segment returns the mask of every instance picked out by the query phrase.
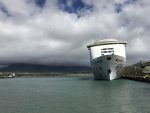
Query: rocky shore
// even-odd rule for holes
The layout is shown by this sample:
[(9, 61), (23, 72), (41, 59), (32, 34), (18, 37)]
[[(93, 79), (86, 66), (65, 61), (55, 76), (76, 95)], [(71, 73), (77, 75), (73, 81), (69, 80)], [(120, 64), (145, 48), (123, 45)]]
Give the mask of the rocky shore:
[(146, 82), (150, 83), (150, 76), (145, 76), (147, 77), (143, 76), (125, 76), (121, 78), (128, 79), (138, 81)]
[(149, 82), (150, 84), (150, 62), (140, 62), (133, 65), (129, 66), (128, 66), (124, 68), (123, 72), (122, 76), (123, 74), (122, 78), (127, 79), (139, 81), (145, 82)]

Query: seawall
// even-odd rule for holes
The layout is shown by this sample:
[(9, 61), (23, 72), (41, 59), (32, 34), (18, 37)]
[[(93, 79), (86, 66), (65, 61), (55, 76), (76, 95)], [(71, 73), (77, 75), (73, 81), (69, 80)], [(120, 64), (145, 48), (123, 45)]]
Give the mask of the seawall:
[(136, 76), (130, 75), (132, 76), (124, 76), (121, 78), (128, 79), (138, 81), (146, 82), (150, 83), (150, 76)]
[(124, 67), (123, 71), (122, 78), (127, 79), (135, 80), (139, 81), (148, 82), (150, 83), (150, 62), (146, 62), (142, 63), (144, 62), (140, 62), (136, 64), (130, 66)]

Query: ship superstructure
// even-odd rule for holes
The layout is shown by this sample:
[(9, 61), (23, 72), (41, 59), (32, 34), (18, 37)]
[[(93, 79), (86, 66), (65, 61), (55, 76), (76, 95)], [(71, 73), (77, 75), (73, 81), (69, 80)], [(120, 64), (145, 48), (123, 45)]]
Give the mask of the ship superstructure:
[(126, 60), (126, 56), (125, 47), (127, 43), (126, 41), (119, 41), (115, 39), (103, 39), (105, 40), (101, 40), (94, 42), (94, 43), (87, 46), (90, 52), (90, 57), (91, 65), (95, 80), (96, 79), (100, 79), (111, 80), (116, 79), (120, 77), (123, 66)]

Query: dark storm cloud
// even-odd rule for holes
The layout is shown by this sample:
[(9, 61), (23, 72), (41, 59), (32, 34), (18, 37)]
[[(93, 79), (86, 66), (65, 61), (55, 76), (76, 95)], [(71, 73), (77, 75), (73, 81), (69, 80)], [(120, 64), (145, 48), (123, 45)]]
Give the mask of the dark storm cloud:
[[(108, 0), (78, 0), (81, 2), (73, 2), (77, 0), (66, 0), (60, 3), (65, 7), (71, 8), (65, 10), (60, 8), (60, 4), (57, 0), (46, 0), (42, 1), (38, 0), (1, 0), (1, 2), (5, 7), (6, 11), (0, 11), (0, 64), (19, 63), (33, 63), (44, 64), (67, 65), (90, 65), (89, 58), (89, 53), (86, 46), (96, 40), (99, 40), (105, 38), (116, 38), (119, 40), (124, 40), (128, 41), (127, 49), (127, 63), (130, 64), (134, 63), (140, 60), (149, 60), (150, 57), (149, 48), (150, 24), (149, 14), (150, 10), (150, 2), (146, 0), (139, 1), (137, 0)], [(12, 14), (9, 18), (7, 15), (7, 12)], [(89, 11), (90, 6), (95, 10)], [(68, 10), (72, 10), (71, 14)], [(79, 19), (79, 14), (82, 14)]]

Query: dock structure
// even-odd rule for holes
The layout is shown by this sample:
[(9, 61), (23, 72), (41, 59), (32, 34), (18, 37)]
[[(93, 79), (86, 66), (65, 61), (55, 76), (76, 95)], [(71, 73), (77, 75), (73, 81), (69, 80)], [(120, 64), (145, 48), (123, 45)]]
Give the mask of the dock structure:
[(139, 81), (150, 82), (150, 62), (140, 62), (133, 65), (129, 66), (128, 66), (123, 69), (123, 72), (122, 77), (126, 79), (138, 80)]
[(0, 78), (14, 78), (16, 75), (16, 73), (12, 72), (0, 72)]

